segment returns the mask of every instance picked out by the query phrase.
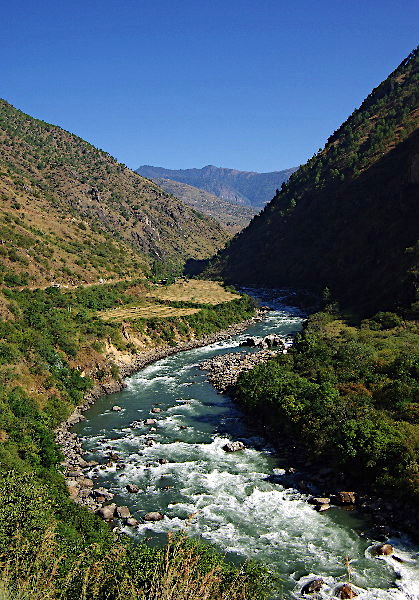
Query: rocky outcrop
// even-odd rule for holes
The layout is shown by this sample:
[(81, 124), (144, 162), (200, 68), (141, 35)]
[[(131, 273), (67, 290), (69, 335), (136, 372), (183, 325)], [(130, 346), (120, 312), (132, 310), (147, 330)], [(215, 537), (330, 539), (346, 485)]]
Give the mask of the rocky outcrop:
[(208, 371), (208, 378), (211, 384), (220, 392), (224, 392), (235, 384), (241, 372), (249, 370), (253, 368), (258, 364), (265, 362), (277, 354), (277, 351), (271, 350), (261, 350), (252, 354), (236, 353), (231, 353), (215, 357), (205, 361), (200, 364), (200, 369)]
[(266, 349), (276, 347), (280, 349), (285, 350), (286, 347), (281, 337), (273, 334), (268, 335), (263, 338), (254, 337), (249, 337), (242, 341), (240, 344), (241, 347), (256, 347), (262, 349)]

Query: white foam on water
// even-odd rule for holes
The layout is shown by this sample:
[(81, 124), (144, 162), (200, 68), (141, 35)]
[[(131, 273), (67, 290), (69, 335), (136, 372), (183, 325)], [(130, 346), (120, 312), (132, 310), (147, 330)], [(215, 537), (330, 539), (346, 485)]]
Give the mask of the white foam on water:
[[(212, 439), (204, 443), (201, 433), (194, 437), (195, 441), (173, 441), (173, 432), (185, 423), (188, 438), (194, 435), (193, 416), (203, 415), (205, 401), (187, 397), (196, 374), (197, 363), (205, 358), (236, 348), (244, 334), (162, 359), (148, 366), (127, 381), (129, 398), (135, 401), (142, 418), (157, 418), (156, 432), (151, 433), (150, 428), (142, 423), (134, 431), (125, 424), (117, 433), (126, 435), (116, 440), (109, 439), (110, 433), (84, 436), (86, 445), (97, 450), (99, 456), (106, 456), (108, 446), (118, 453), (125, 466), (121, 472), (115, 466), (92, 470), (114, 492), (123, 497), (127, 504), (138, 509), (137, 518), (145, 514), (144, 499), (151, 498), (155, 508), (166, 515), (162, 521), (142, 523), (136, 528), (123, 528), (127, 535), (145, 537), (183, 529), (188, 522), (187, 533), (198, 535), (227, 552), (266, 562), (269, 567), (282, 572), (294, 589), (291, 596), (302, 600), (301, 589), (310, 578), (321, 577), (327, 582), (318, 598), (331, 600), (339, 582), (344, 581), (343, 557), (347, 555), (354, 559), (353, 583), (361, 600), (419, 600), (418, 589), (419, 573), (418, 560), (400, 540), (394, 540), (395, 554), (406, 562), (398, 563), (389, 557), (375, 558), (366, 549), (366, 542), (347, 526), (336, 522), (333, 517), (333, 509), (327, 513), (318, 513), (308, 504), (306, 495), (270, 482), (267, 478), (272, 472), (272, 458), (269, 445), (255, 437), (242, 438), (248, 447), (242, 452), (226, 453), (222, 448), (231, 438), (214, 433)], [(297, 310), (278, 309), (265, 316), (265, 322), (251, 327), (258, 337), (272, 331), (284, 338), (302, 322)], [(156, 416), (149, 413), (149, 405), (164, 389), (162, 402), (170, 405)], [(125, 488), (127, 483), (136, 483), (140, 488), (139, 494), (129, 494)], [(162, 481), (174, 482), (172, 491), (164, 491)], [(231, 414), (217, 416), (218, 423), (229, 421)], [(215, 417), (217, 409), (208, 408), (210, 418)], [(273, 474), (284, 475), (284, 469), (275, 468)], [(264, 451), (249, 447), (254, 443)], [(146, 445), (150, 438), (154, 440), (153, 446)], [(159, 458), (170, 461), (160, 465)], [(189, 522), (187, 517), (192, 514), (196, 515)]]

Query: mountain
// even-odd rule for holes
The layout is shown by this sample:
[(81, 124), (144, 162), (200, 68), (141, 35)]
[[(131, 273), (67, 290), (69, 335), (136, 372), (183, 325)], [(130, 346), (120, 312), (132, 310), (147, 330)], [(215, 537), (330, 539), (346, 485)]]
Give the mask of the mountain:
[(377, 87), (329, 139), (325, 147), (290, 177), (273, 199), (212, 263), (211, 271), (231, 282), (272, 286), (302, 286), (321, 290), (328, 287), (334, 297), (345, 304), (368, 310), (405, 306), (414, 301), (417, 288), (419, 212), (418, 49), (415, 49), (388, 78)]
[(163, 168), (144, 165), (138, 168), (136, 172), (150, 179), (162, 178), (169, 179), (197, 187), (228, 201), (240, 205), (249, 206), (260, 209), (271, 199), (276, 189), (280, 187), (296, 169), (292, 168), (275, 172), (263, 173), (249, 172), (217, 167), (210, 165), (200, 169), (171, 170)]
[(245, 227), (250, 221), (257, 211), (253, 207), (243, 206), (225, 200), (196, 187), (169, 179), (159, 178), (154, 178), (153, 181), (167, 192), (175, 196), (196, 210), (212, 217), (218, 221), (232, 233), (236, 233)]
[(224, 245), (229, 235), (221, 225), (212, 219), (199, 213), (118, 162), (108, 154), (76, 136), (58, 127), (30, 117), (4, 101), (0, 100), (0, 280), (5, 285), (29, 284), (40, 285), (56, 281), (71, 283), (97, 281), (99, 277), (118, 278), (147, 271), (154, 262), (180, 265), (189, 257), (201, 258), (209, 256)]

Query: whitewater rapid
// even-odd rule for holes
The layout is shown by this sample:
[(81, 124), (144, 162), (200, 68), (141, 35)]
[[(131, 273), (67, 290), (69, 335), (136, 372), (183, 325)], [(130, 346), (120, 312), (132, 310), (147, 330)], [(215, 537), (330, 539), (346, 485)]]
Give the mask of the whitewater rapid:
[[(90, 471), (96, 484), (104, 486), (114, 493), (116, 503), (129, 506), (138, 521), (148, 511), (160, 511), (166, 517), (157, 523), (141, 522), (137, 528), (124, 527), (125, 534), (154, 544), (163, 543), (168, 531), (177, 531), (187, 526), (188, 534), (198, 536), (215, 545), (231, 559), (254, 559), (264, 563), (282, 579), (275, 597), (301, 598), (303, 584), (315, 577), (322, 577), (326, 583), (318, 598), (333, 598), (336, 585), (345, 580), (344, 556), (351, 558), (352, 582), (361, 600), (419, 600), (419, 576), (418, 549), (406, 539), (391, 539), (397, 555), (406, 561), (398, 564), (391, 557), (379, 558), (372, 556), (370, 548), (374, 542), (358, 534), (366, 526), (358, 515), (334, 507), (325, 513), (317, 513), (307, 501), (308, 496), (280, 482), (287, 464), (243, 418), (239, 410), (228, 397), (216, 393), (198, 367), (200, 362), (215, 355), (238, 350), (239, 340), (245, 335), (262, 335), (274, 333), (285, 337), (301, 329), (303, 315), (277, 299), (264, 321), (252, 326), (245, 334), (204, 347), (176, 354), (148, 366), (127, 380), (127, 388), (120, 393), (101, 398), (85, 414), (86, 420), (75, 427), (90, 458), (103, 463)], [(247, 448), (243, 451), (228, 454), (222, 448), (227, 441), (241, 439)], [(106, 466), (109, 451), (119, 455), (119, 463)], [(141, 488), (138, 494), (128, 493), (125, 487), (129, 482)], [(143, 423), (146, 418), (156, 419), (156, 425), (148, 426)], [(115, 403), (123, 408), (119, 413), (110, 410)], [(150, 409), (160, 407), (160, 413), (152, 414)], [(264, 295), (264, 304), (272, 299)]]

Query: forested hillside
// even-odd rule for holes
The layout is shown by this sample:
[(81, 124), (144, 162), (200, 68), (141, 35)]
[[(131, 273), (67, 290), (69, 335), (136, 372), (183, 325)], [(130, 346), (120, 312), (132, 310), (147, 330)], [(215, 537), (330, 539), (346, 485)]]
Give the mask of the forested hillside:
[(366, 311), (410, 305), (415, 299), (417, 283), (419, 213), (418, 209), (419, 187), (418, 76), (418, 51), (414, 50), (391, 75), (374, 90), (340, 128), (331, 135), (325, 147), (290, 177), (260, 215), (255, 217), (249, 226), (234, 239), (212, 264), (212, 271), (230, 281), (272, 286), (287, 285), (309, 287), (319, 290), (328, 287), (335, 298)]
[(148, 272), (153, 263), (181, 265), (186, 258), (209, 256), (228, 239), (228, 234), (217, 222), (195, 211), (116, 161), (107, 153), (94, 147), (87, 142), (57, 127), (35, 119), (21, 112), (2, 100), (0, 106), (0, 277), (4, 285), (40, 285), (58, 281), (68, 283), (84, 281), (96, 281), (100, 278), (116, 278)]

